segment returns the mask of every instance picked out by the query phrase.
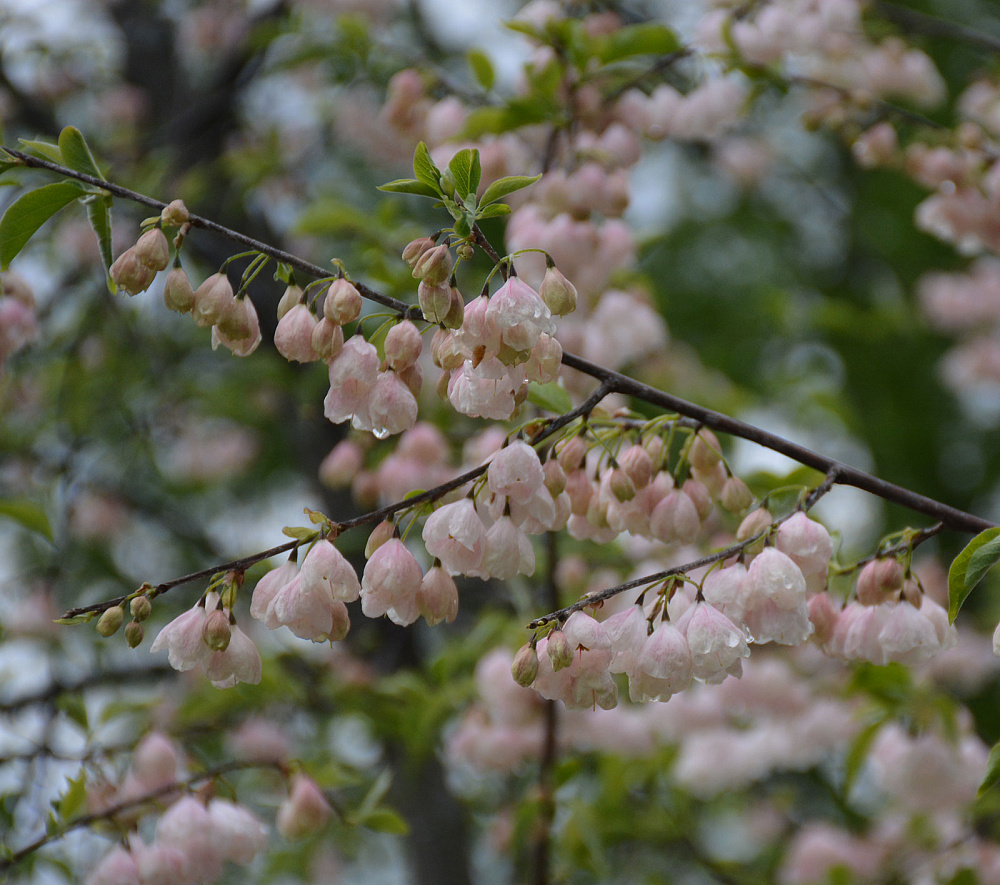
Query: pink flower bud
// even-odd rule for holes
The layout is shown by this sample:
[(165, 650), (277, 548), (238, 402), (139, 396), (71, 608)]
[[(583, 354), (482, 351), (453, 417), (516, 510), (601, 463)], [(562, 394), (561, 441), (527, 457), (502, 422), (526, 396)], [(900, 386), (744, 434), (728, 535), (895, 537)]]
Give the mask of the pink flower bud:
[(557, 497), (566, 489), (567, 481), (566, 475), (558, 460), (550, 458), (543, 464), (544, 481), (544, 485), (554, 499)]
[(276, 817), (276, 828), (283, 837), (289, 840), (297, 840), (321, 831), (326, 825), (332, 813), (332, 808), (321, 790), (312, 779), (300, 773), (293, 776), (289, 796), (279, 807)]
[(876, 605), (889, 601), (889, 594), (900, 591), (903, 587), (904, 571), (902, 565), (896, 559), (888, 558), (880, 558), (867, 563), (862, 569), (857, 580), (856, 593), (858, 601), (867, 606)]
[(301, 287), (294, 285), (289, 285), (286, 289), (278, 303), (277, 310), (277, 319), (280, 321), (291, 308), (302, 303), (304, 296), (304, 292)]
[(329, 363), (340, 353), (344, 343), (344, 337), (342, 327), (332, 322), (324, 316), (313, 328), (310, 342), (313, 350), (322, 361)]
[(560, 464), (566, 472), (568, 474), (582, 465), (587, 452), (587, 444), (581, 436), (577, 435), (568, 440), (558, 447), (557, 457)]
[[(736, 535), (737, 541), (744, 541), (759, 534), (769, 528), (773, 523), (773, 519), (770, 513), (764, 508), (759, 508), (746, 516), (738, 527)], [(752, 548), (748, 548), (748, 552), (753, 552), (761, 550), (764, 542), (762, 538)]]
[(536, 650), (531, 644), (525, 643), (515, 656), (511, 668), (511, 673), (515, 682), (522, 687), (530, 687), (538, 673), (539, 663)]
[(644, 488), (651, 482), (653, 473), (652, 468), (652, 459), (647, 449), (641, 445), (635, 444), (626, 449), (618, 458), (620, 467), (632, 481), (637, 490)]
[(391, 369), (398, 372), (408, 367), (416, 362), (422, 350), (422, 342), (420, 332), (412, 322), (405, 320), (393, 326), (386, 335), (384, 343), (384, 351), (387, 364)]
[(754, 496), (744, 481), (737, 477), (731, 475), (724, 484), (720, 498), (720, 505), (732, 514), (739, 514), (744, 512), (753, 504)]
[(721, 445), (713, 432), (703, 428), (695, 436), (688, 453), (688, 458), (691, 465), (699, 470), (710, 470), (721, 461)]
[(324, 486), (333, 489), (350, 486), (353, 477), (362, 469), (364, 462), (364, 454), (360, 446), (351, 440), (343, 440), (334, 447), (321, 463), (319, 469), (319, 477)]
[(370, 559), (376, 550), (393, 537), (395, 526), (390, 520), (384, 520), (377, 525), (371, 533), (366, 543), (365, 552), (365, 558)]
[(424, 280), (418, 285), (418, 302), (425, 320), (432, 323), (443, 323), (452, 305), (452, 288), (445, 283), (433, 285)]
[(619, 467), (612, 470), (609, 479), (609, 487), (616, 500), (620, 502), (627, 502), (632, 500), (636, 494), (636, 489), (635, 485), (629, 476)]
[(577, 305), (577, 290), (573, 285), (555, 266), (547, 268), (538, 293), (553, 315), (563, 316), (573, 312)]
[(231, 310), (235, 300), (234, 292), (227, 276), (223, 273), (216, 273), (207, 278), (194, 292), (194, 303), (191, 311), (193, 319), (198, 326), (205, 328), (215, 325)]
[(454, 581), (446, 571), (438, 565), (428, 570), (422, 581), (416, 597), (416, 604), (421, 616), (432, 626), (443, 621), (451, 623), (457, 615), (459, 603), (458, 591)]
[(190, 220), (190, 213), (183, 201), (178, 199), (171, 202), (161, 211), (160, 217), (162, 222), (173, 227), (179, 227), (186, 223)]
[(187, 313), (191, 311), (195, 299), (194, 292), (187, 275), (182, 268), (176, 267), (167, 274), (164, 284), (163, 293), (164, 303), (169, 310), (181, 313)]
[(231, 639), (231, 632), (229, 616), (225, 609), (217, 608), (206, 617), (202, 630), (202, 634), (205, 644), (214, 651), (225, 651), (229, 646)]
[(453, 263), (449, 248), (446, 244), (442, 244), (426, 251), (419, 257), (413, 266), (412, 274), (414, 278), (426, 282), (430, 285), (439, 285), (445, 283), (451, 275)]
[(330, 321), (342, 326), (357, 320), (361, 313), (363, 304), (361, 295), (353, 284), (345, 278), (339, 278), (332, 283), (327, 291), (324, 302), (324, 314)]
[(549, 634), (547, 641), (546, 650), (552, 665), (552, 669), (557, 672), (573, 665), (574, 653), (564, 631), (558, 629)]
[(302, 303), (294, 306), (279, 320), (274, 336), (274, 343), (280, 354), (290, 361), (305, 363), (315, 361), (318, 357), (312, 346), (312, 333), (318, 322), (306, 304)]
[(111, 266), (109, 270), (109, 275), (117, 288), (123, 290), (129, 295), (135, 295), (146, 290), (154, 279), (156, 272), (140, 260), (133, 247), (120, 255)]
[(169, 245), (165, 235), (159, 228), (153, 228), (142, 235), (133, 248), (137, 259), (146, 266), (156, 272), (166, 269), (169, 262)]
[(409, 242), (404, 249), (402, 254), (402, 258), (412, 269), (415, 265), (420, 256), (430, 249), (434, 247), (434, 241), (428, 237), (420, 237)]
[(136, 747), (132, 759), (132, 773), (141, 786), (144, 792), (150, 792), (161, 788), (175, 781), (180, 759), (175, 743), (162, 733), (154, 731), (143, 737)]

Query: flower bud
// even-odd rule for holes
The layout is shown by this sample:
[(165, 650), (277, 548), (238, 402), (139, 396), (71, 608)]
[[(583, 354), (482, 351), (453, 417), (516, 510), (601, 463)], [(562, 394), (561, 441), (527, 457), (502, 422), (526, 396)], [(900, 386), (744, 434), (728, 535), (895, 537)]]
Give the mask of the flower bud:
[(188, 277), (184, 270), (179, 267), (175, 267), (166, 276), (163, 289), (163, 297), (165, 305), (169, 310), (180, 313), (189, 313), (194, 305), (195, 295)]
[(419, 397), (422, 387), (422, 370), (419, 363), (414, 363), (397, 372), (399, 378), (415, 398)]
[(562, 316), (573, 312), (577, 305), (577, 290), (573, 285), (555, 266), (546, 269), (539, 291), (540, 296), (553, 315)]
[(457, 256), (462, 260), (467, 261), (471, 260), (475, 256), (474, 247), (469, 243), (462, 243), (457, 247), (456, 252)]
[(582, 465), (587, 452), (587, 445), (581, 436), (577, 435), (566, 441), (559, 448), (557, 458), (564, 471), (568, 473), (578, 468)]
[(160, 218), (162, 223), (167, 224), (173, 227), (179, 227), (190, 220), (190, 214), (186, 206), (183, 201), (178, 199), (171, 202), (162, 210)]
[(294, 285), (289, 285), (286, 289), (278, 303), (277, 310), (277, 318), (279, 322), (289, 310), (303, 301), (304, 292), (301, 287)]
[(131, 648), (135, 648), (140, 645), (144, 637), (144, 627), (138, 620), (132, 620), (126, 625), (124, 633), (127, 644)]
[(455, 287), (451, 287), (450, 292), (451, 302), (447, 313), (442, 321), (442, 325), (448, 329), (457, 329), (461, 327), (464, 321), (465, 307), (464, 299), (459, 290)]
[(122, 625), (124, 618), (124, 611), (119, 605), (106, 610), (101, 616), (97, 624), (97, 631), (101, 636), (106, 638), (112, 636)]
[(530, 687), (537, 675), (539, 665), (536, 649), (529, 643), (525, 643), (514, 657), (511, 669), (512, 676), (515, 682), (523, 687)]
[(146, 266), (157, 272), (165, 270), (169, 262), (169, 244), (163, 232), (158, 228), (153, 228), (142, 235), (133, 248), (137, 259)]
[(356, 287), (345, 278), (339, 278), (332, 283), (327, 291), (324, 303), (324, 315), (333, 322), (342, 326), (354, 321), (360, 316), (363, 305), (361, 296)]
[(903, 587), (904, 577), (904, 571), (900, 562), (893, 558), (880, 558), (867, 563), (862, 569), (857, 580), (856, 593), (858, 601), (863, 605), (871, 606), (889, 601), (888, 594), (898, 591)]
[(567, 478), (565, 473), (558, 461), (554, 459), (549, 459), (543, 464), (544, 480), (544, 485), (554, 499), (566, 490)]
[(558, 671), (570, 666), (573, 662), (573, 650), (563, 630), (555, 630), (548, 636), (546, 649), (554, 671)]
[(285, 839), (296, 840), (318, 832), (323, 829), (332, 814), (331, 806), (316, 783), (303, 774), (298, 774), (293, 777), (289, 796), (279, 807), (276, 818), (276, 829)]
[(439, 285), (445, 283), (452, 273), (453, 261), (449, 249), (446, 243), (423, 252), (413, 267), (412, 274), (414, 278), (425, 281), (430, 285)]
[(332, 322), (324, 316), (313, 328), (310, 341), (312, 349), (323, 362), (330, 363), (340, 352), (344, 343), (344, 339), (342, 327)]
[(155, 271), (140, 260), (133, 247), (127, 250), (116, 259), (109, 270), (109, 275), (117, 287), (130, 295), (135, 295), (147, 289), (155, 276)]
[(422, 349), (422, 342), (420, 332), (412, 322), (405, 320), (394, 325), (386, 335), (384, 343), (384, 352), (387, 365), (393, 370), (399, 372), (413, 365), (419, 357)]
[(425, 252), (434, 247), (434, 242), (431, 238), (425, 237), (421, 237), (411, 241), (404, 249), (402, 255), (402, 259), (413, 269), (417, 261)]
[[(737, 530), (736, 537), (737, 541), (741, 542), (757, 535), (772, 525), (773, 521), (771, 514), (763, 507), (753, 511), (744, 518)], [(753, 554), (763, 548), (764, 538), (747, 548), (746, 552)]]
[(682, 490), (693, 502), (700, 520), (706, 520), (711, 513), (713, 505), (712, 497), (707, 487), (701, 482), (696, 479), (690, 478), (683, 483)]
[(702, 429), (695, 436), (688, 454), (688, 458), (691, 465), (699, 470), (708, 471), (721, 461), (721, 446), (716, 436), (709, 429)]
[(652, 466), (652, 459), (647, 449), (640, 445), (634, 444), (627, 449), (619, 456), (618, 461), (621, 468), (632, 481), (637, 490), (644, 488), (651, 482), (653, 473)]
[(217, 608), (209, 614), (205, 620), (202, 632), (202, 636), (206, 645), (214, 651), (224, 651), (228, 648), (231, 638), (231, 630), (229, 616), (223, 608)]
[(753, 504), (754, 496), (744, 481), (734, 476), (730, 476), (724, 484), (720, 497), (720, 505), (732, 514), (739, 514), (744, 512)]
[(395, 526), (390, 520), (384, 520), (375, 527), (369, 537), (365, 549), (365, 558), (370, 559), (376, 550), (393, 537)]
[(443, 621), (450, 623), (454, 621), (458, 611), (459, 599), (457, 588), (453, 579), (441, 566), (433, 567), (424, 575), (416, 595), (416, 604), (421, 616), (432, 626)]
[(442, 323), (452, 306), (452, 288), (446, 285), (433, 285), (421, 280), (418, 289), (418, 302), (425, 320), (434, 323)]
[(144, 621), (150, 616), (152, 608), (150, 600), (144, 595), (133, 598), (130, 603), (130, 612), (133, 618), (138, 621)]
[(235, 303), (235, 297), (232, 286), (225, 273), (217, 273), (210, 276), (194, 291), (194, 302), (191, 312), (196, 325), (204, 328), (216, 325), (232, 308)]
[(611, 492), (619, 502), (625, 502), (630, 501), (635, 497), (636, 491), (635, 485), (629, 476), (619, 467), (612, 470), (609, 480), (609, 484)]

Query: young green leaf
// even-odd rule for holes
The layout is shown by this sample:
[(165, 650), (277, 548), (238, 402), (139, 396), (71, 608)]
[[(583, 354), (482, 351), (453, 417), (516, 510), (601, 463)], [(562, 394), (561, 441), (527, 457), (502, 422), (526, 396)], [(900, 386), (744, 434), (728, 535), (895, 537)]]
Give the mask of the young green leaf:
[(458, 195), (463, 199), (471, 192), (470, 182), (472, 167), (473, 150), (466, 148), (459, 151), (454, 155), (449, 163), (449, 170), (452, 175)]
[(559, 414), (566, 413), (572, 409), (572, 401), (568, 392), (556, 382), (552, 382), (545, 384), (540, 384), (536, 382), (530, 382), (528, 390), (528, 400), (533, 404), (545, 410)]
[(682, 47), (675, 33), (668, 27), (655, 23), (644, 23), (621, 28), (610, 34), (601, 41), (598, 53), (601, 62), (605, 64), (638, 55), (666, 55), (677, 51)]
[(434, 198), (439, 198), (440, 194), (438, 190), (421, 181), (414, 179), (398, 179), (387, 183), (378, 187), (381, 191), (412, 194)]
[(495, 72), (491, 60), (482, 50), (472, 49), (466, 53), (466, 59), (477, 81), (484, 89), (491, 90), (495, 82)]
[(103, 176), (80, 130), (72, 126), (66, 126), (59, 135), (59, 148), (65, 165), (74, 170), (103, 180)]
[(994, 527), (979, 534), (963, 549), (953, 562), (949, 570), (948, 578), (949, 620), (953, 623), (964, 601), (990, 568), (1000, 560), (1000, 527)]
[(375, 831), (389, 833), (395, 835), (406, 836), (409, 832), (409, 827), (405, 819), (392, 810), (383, 807), (371, 810), (357, 822), (362, 826)]
[[(482, 170), (480, 156), (478, 149), (473, 149), (471, 167), (469, 178), (469, 192), (467, 196), (474, 197), (478, 189), (480, 183)], [(470, 201), (474, 204), (474, 200)]]
[(425, 184), (437, 195), (441, 194), (440, 185), (441, 173), (432, 160), (427, 145), (423, 142), (419, 142), (415, 150), (413, 165), (414, 174), (417, 179)]
[(524, 188), (536, 182), (541, 178), (541, 174), (534, 176), (517, 175), (500, 178), (488, 186), (480, 202), (480, 206), (486, 206), (516, 191)]
[[(110, 270), (113, 261), (112, 246), (112, 231), (110, 213), (112, 201), (110, 194), (105, 194), (93, 198), (86, 203), (88, 218), (97, 238), (102, 259), (106, 272)], [(109, 287), (114, 285), (109, 275), (108, 279)]]
[(53, 542), (53, 534), (49, 520), (42, 508), (30, 501), (14, 499), (0, 500), (0, 516), (5, 516), (19, 523), (25, 528), (44, 537), (49, 541)]
[(46, 185), (25, 193), (9, 206), (0, 221), (0, 269), (6, 269), (40, 227), (55, 213), (82, 195), (82, 190), (75, 182), (63, 181)]
[(19, 139), (19, 143), (30, 152), (61, 165), (65, 165), (64, 159), (61, 151), (58, 145), (47, 142), (34, 140)]
[(87, 795), (86, 771), (82, 770), (77, 776), (68, 780), (67, 788), (60, 798), (53, 803), (58, 817), (61, 821), (66, 822), (77, 816), (80, 812), (85, 811)]
[(992, 787), (1000, 781), (1000, 743), (996, 743), (992, 748), (989, 756), (985, 775), (977, 791), (977, 798), (981, 797)]
[(501, 203), (494, 203), (479, 210), (476, 214), (477, 219), (482, 219), (496, 217), (509, 214), (512, 210), (507, 204)]

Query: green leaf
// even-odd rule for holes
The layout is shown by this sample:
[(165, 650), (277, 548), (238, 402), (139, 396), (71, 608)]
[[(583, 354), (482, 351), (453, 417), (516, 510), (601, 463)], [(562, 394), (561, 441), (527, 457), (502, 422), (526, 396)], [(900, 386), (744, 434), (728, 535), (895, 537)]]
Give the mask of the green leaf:
[(59, 149), (63, 158), (64, 164), (75, 171), (101, 179), (104, 177), (95, 160), (80, 130), (72, 126), (66, 126), (59, 135)]
[(29, 530), (45, 537), (48, 541), (53, 542), (53, 535), (50, 523), (43, 509), (38, 505), (28, 500), (14, 499), (0, 499), (0, 516), (5, 516), (19, 523)]
[(409, 825), (398, 813), (386, 808), (377, 808), (367, 813), (358, 823), (363, 826), (375, 831), (404, 836), (409, 833)]
[(429, 187), (435, 195), (441, 195), (440, 184), (441, 173), (432, 160), (427, 145), (423, 142), (419, 142), (415, 150), (413, 165), (415, 177)]
[(405, 193), (436, 198), (440, 197), (439, 190), (421, 181), (414, 179), (398, 179), (382, 185), (378, 187), (379, 190), (388, 192)]
[[(478, 149), (473, 149), (472, 154), (472, 161), (469, 179), (470, 188), (469, 195), (474, 196), (478, 189), (481, 179), (482, 172), (480, 155)], [(474, 199), (468, 208), (475, 208)]]
[(480, 202), (480, 206), (486, 206), (516, 191), (524, 188), (536, 182), (541, 178), (541, 174), (534, 176), (528, 176), (520, 175), (503, 177), (495, 181), (487, 187)]
[(491, 90), (495, 82), (495, 72), (490, 58), (483, 52), (477, 49), (472, 49), (466, 53), (466, 59), (477, 81), (484, 89)]
[(85, 808), (87, 796), (86, 781), (86, 772), (82, 770), (75, 778), (69, 779), (67, 789), (58, 800), (54, 803), (57, 815), (63, 823), (67, 822), (78, 815)]
[(455, 189), (463, 200), (473, 190), (470, 186), (473, 150), (466, 148), (457, 152), (449, 162), (449, 169), (455, 182)]
[(287, 285), (291, 285), (293, 280), (293, 270), (291, 266), (283, 262), (277, 262), (274, 273), (274, 281), (282, 282)]
[(58, 145), (42, 141), (19, 139), (19, 143), (25, 148), (44, 158), (61, 165), (65, 165), (63, 156)]
[[(97, 237), (102, 260), (107, 274), (113, 261), (112, 246), (112, 231), (110, 214), (112, 199), (108, 193), (104, 195), (95, 197), (86, 203), (88, 218)], [(108, 275), (109, 288), (114, 292), (114, 284)]]
[(71, 720), (78, 725), (86, 732), (89, 731), (88, 716), (84, 699), (79, 695), (66, 693), (61, 695), (56, 702), (56, 707), (66, 715)]
[(34, 233), (53, 215), (74, 200), (81, 196), (81, 188), (74, 182), (64, 181), (46, 185), (25, 193), (9, 206), (0, 221), (0, 269), (6, 269), (10, 263), (20, 252)]
[(310, 528), (297, 526), (291, 527), (282, 527), (282, 533), (291, 538), (304, 542), (316, 539), (319, 535), (318, 531)]
[(990, 568), (1000, 559), (1000, 527), (994, 527), (979, 534), (965, 547), (952, 563), (948, 576), (949, 620), (953, 623), (964, 601)]
[(844, 778), (843, 793), (847, 794), (860, 771), (869, 750), (885, 720), (881, 718), (868, 725), (859, 732), (852, 741), (844, 761)]
[(89, 622), (95, 618), (98, 613), (94, 612), (87, 612), (73, 617), (55, 619), (54, 623), (61, 625), (72, 625)]
[(977, 791), (977, 798), (981, 797), (992, 787), (1000, 781), (1000, 742), (992, 747), (989, 757), (987, 765), (986, 773)]
[(528, 392), (528, 400), (533, 404), (548, 411), (560, 414), (568, 412), (572, 409), (572, 401), (568, 392), (556, 382), (541, 384), (537, 382), (530, 382)]
[(599, 44), (598, 55), (602, 63), (606, 64), (637, 55), (665, 55), (678, 51), (682, 46), (673, 30), (663, 25), (654, 23), (643, 23), (622, 28), (605, 37)]
[(496, 203), (484, 207), (475, 214), (478, 219), (497, 217), (510, 214), (512, 210), (507, 204), (501, 203)]

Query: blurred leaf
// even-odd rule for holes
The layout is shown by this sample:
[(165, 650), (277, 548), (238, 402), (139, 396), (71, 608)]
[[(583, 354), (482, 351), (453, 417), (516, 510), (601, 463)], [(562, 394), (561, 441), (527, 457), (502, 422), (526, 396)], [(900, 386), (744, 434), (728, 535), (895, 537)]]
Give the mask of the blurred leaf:
[(430, 197), (435, 198), (439, 198), (440, 194), (438, 189), (434, 188), (422, 181), (414, 179), (398, 179), (379, 186), (378, 190), (387, 192), (404, 193)]
[(64, 181), (45, 185), (24, 194), (8, 207), (0, 221), (0, 269), (6, 269), (40, 227), (54, 214), (82, 195), (81, 187), (76, 182)]
[(32, 501), (9, 499), (0, 499), (0, 515), (5, 516), (12, 519), (31, 531), (41, 535), (52, 543), (54, 539), (50, 523), (43, 509)]
[(437, 195), (441, 193), (440, 188), (441, 173), (432, 160), (427, 145), (423, 142), (419, 142), (415, 150), (413, 165), (414, 174), (417, 179), (425, 184)]
[(82, 728), (85, 732), (89, 730), (89, 721), (86, 706), (84, 700), (80, 695), (65, 693), (60, 695), (56, 702), (56, 707), (60, 710), (71, 720)]
[(58, 145), (65, 165), (74, 170), (103, 180), (104, 177), (80, 130), (72, 126), (67, 126), (60, 132)]
[(529, 382), (528, 400), (533, 404), (545, 410), (559, 414), (563, 414), (572, 410), (572, 401), (568, 392), (556, 382), (541, 384), (537, 382)]
[(477, 81), (484, 89), (488, 90), (492, 89), (495, 82), (495, 72), (491, 60), (482, 50), (476, 49), (471, 49), (466, 54), (466, 59)]
[(601, 61), (606, 64), (636, 55), (666, 55), (677, 51), (682, 47), (674, 31), (663, 25), (655, 23), (642, 23), (618, 29), (601, 40), (598, 46), (598, 55)]
[(966, 598), (994, 564), (1000, 561), (1000, 527), (994, 527), (979, 534), (965, 547), (952, 563), (948, 575), (949, 619), (953, 623)]
[(75, 817), (85, 808), (87, 795), (86, 782), (86, 772), (82, 770), (77, 776), (68, 780), (67, 789), (54, 805), (58, 818), (65, 823)]
[(996, 743), (991, 750), (986, 768), (986, 772), (980, 785), (977, 791), (977, 798), (981, 797), (992, 787), (1000, 781), (1000, 743)]
[(844, 761), (844, 782), (843, 789), (844, 795), (848, 794), (857, 776), (861, 770), (869, 749), (884, 723), (884, 719), (880, 718), (862, 729), (854, 738), (850, 745)]
[(357, 823), (375, 831), (406, 836), (409, 832), (409, 825), (398, 813), (386, 808), (377, 808), (368, 812), (364, 817), (359, 819)]
[(533, 176), (520, 175), (503, 177), (495, 181), (487, 187), (480, 202), (480, 206), (486, 206), (516, 191), (527, 187), (540, 179), (541, 174)]

